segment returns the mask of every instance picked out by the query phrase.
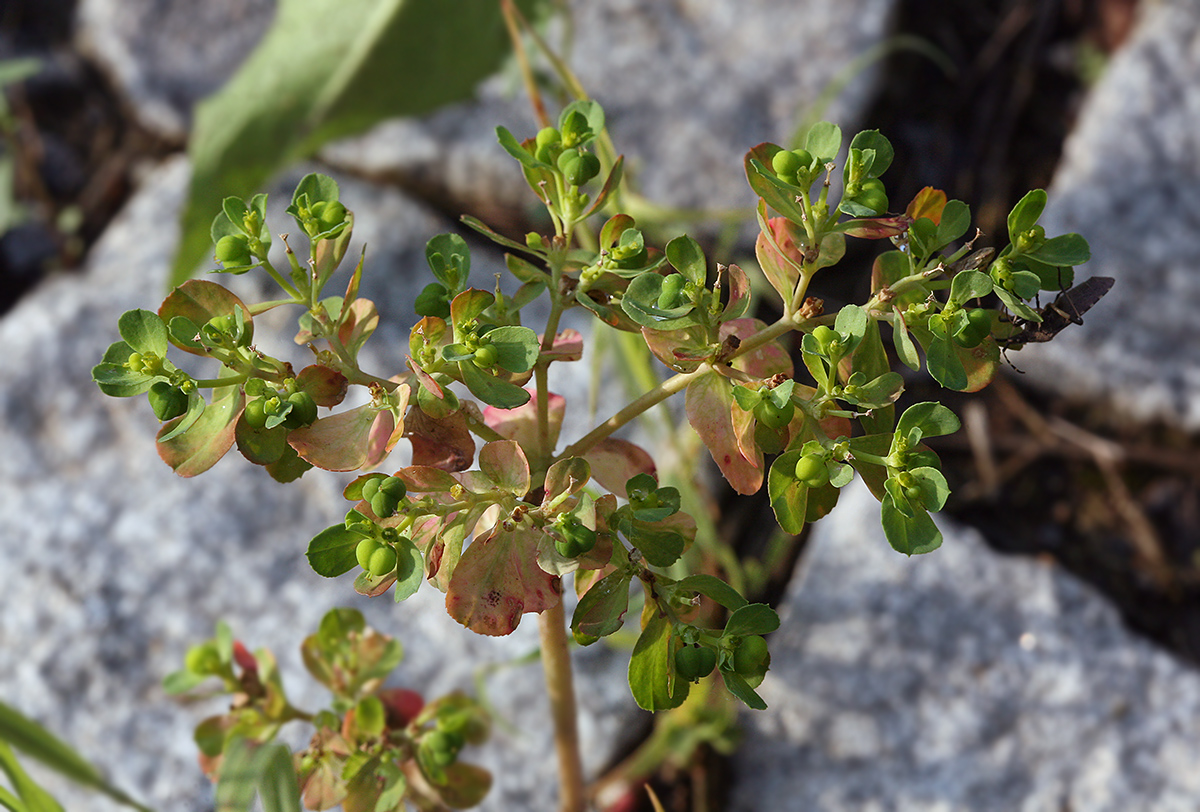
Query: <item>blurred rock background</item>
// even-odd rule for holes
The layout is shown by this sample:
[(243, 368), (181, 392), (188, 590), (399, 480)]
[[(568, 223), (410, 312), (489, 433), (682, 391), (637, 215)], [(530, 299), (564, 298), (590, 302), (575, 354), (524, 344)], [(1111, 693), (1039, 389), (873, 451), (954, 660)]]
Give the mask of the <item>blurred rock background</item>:
[[(944, 517), (945, 548), (913, 562), (891, 553), (877, 528), (874, 501), (856, 489), (772, 571), (771, 595), (784, 615), (762, 713), (744, 715), (744, 742), (728, 759), (711, 753), (657, 779), (671, 810), (702, 794), (718, 809), (910, 810), (1189, 810), (1200, 804), (1200, 691), (1194, 664), (1200, 652), (1200, 459), (1193, 434), (1200, 425), (1199, 292), (1191, 266), (1200, 246), (1200, 3), (1195, 0), (881, 0), (773, 2), (607, 0), (574, 4), (572, 65), (607, 110), (611, 129), (647, 198), (671, 207), (728, 210), (753, 204), (740, 170), (743, 151), (762, 140), (786, 141), (809, 115), (886, 133), (898, 151), (887, 181), (894, 207), (929, 184), (969, 202), (987, 236), (1003, 237), (1005, 213), (1028, 188), (1049, 187), (1048, 231), (1081, 231), (1094, 251), (1082, 274), (1116, 277), (1113, 293), (1052, 343), (1010, 354), (1016, 370), (977, 397), (953, 401), (966, 429), (938, 446), (956, 494)], [(301, 555), (307, 539), (342, 512), (337, 478), (313, 473), (284, 487), (232, 456), (196, 481), (180, 481), (155, 457), (152, 418), (143, 403), (104, 399), (90, 381), (90, 368), (113, 338), (119, 313), (159, 302), (189, 171), (182, 154), (195, 102), (221, 86), (269, 24), (274, 4), (260, 0), (8, 0), (0, 6), (0, 61), (35, 56), (40, 72), (7, 90), (0, 164), (0, 276), (0, 697), (72, 742), (121, 786), (161, 811), (213, 808), (189, 733), (207, 709), (175, 704), (157, 686), (221, 617), (250, 645), (274, 649), (298, 704), (320, 701), (295, 652), (327, 607), (352, 603), (407, 645), (399, 681), (429, 692), (473, 687), (480, 665), (496, 667), (484, 684), (499, 716), (518, 728), (472, 756), (499, 776), (485, 809), (553, 809), (554, 790), (538, 666), (515, 664), (537, 645), (530, 618), (511, 639), (479, 639), (449, 621), (432, 589), (403, 605), (357, 600), (346, 583), (313, 575)], [(531, 211), (515, 166), (493, 142), (496, 124), (529, 133), (534, 122), (511, 70), (482, 85), (477, 99), (325, 148), (316, 167), (337, 176), (370, 253), (375, 299), (398, 316), (372, 342), (379, 367), (398, 369), (412, 295), (423, 285), (423, 242), (467, 211), (522, 232)], [(627, 652), (596, 648), (579, 653), (588, 769), (598, 777), (649, 729), (622, 682)], [(724, 524), (744, 556), (767, 559), (762, 502), (723, 499)], [(747, 233), (701, 218), (696, 228), (729, 262), (753, 256)], [(873, 246), (821, 292), (832, 305), (863, 295)], [(68, 810), (111, 807), (47, 776)], [(477, 279), (491, 278), (502, 257), (477, 244)], [(304, 170), (297, 168), (274, 187), (279, 199)]]

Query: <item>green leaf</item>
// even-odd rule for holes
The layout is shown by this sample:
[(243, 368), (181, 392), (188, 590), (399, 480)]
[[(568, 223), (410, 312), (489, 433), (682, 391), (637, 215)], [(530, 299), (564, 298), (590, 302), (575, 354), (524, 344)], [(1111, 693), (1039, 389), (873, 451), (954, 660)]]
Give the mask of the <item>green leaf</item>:
[(1007, 220), (1008, 234), (1010, 242), (1015, 243), (1018, 236), (1031, 228), (1036, 224), (1044, 209), (1048, 199), (1045, 190), (1035, 189), (1027, 193), (1014, 207), (1009, 214)]
[(1068, 233), (1047, 240), (1029, 255), (1043, 263), (1058, 266), (1076, 266), (1087, 262), (1090, 258), (1090, 249), (1086, 239), (1076, 233)]
[(671, 240), (665, 247), (665, 252), (671, 265), (695, 285), (700, 286), (705, 285), (707, 276), (707, 267), (705, 255), (699, 244), (693, 239), (685, 234)]
[(496, 130), (498, 141), (502, 148), (525, 167), (535, 170), (540, 169), (551, 169), (549, 165), (537, 160), (532, 153), (525, 149), (512, 133), (506, 127), (500, 126)]
[(607, 575), (588, 589), (580, 599), (572, 616), (571, 629), (577, 640), (583, 644), (583, 640), (590, 642), (618, 631), (623, 625), (625, 615), (628, 610), (631, 572), (618, 570)]
[(960, 392), (967, 388), (969, 381), (964, 365), (957, 351), (957, 346), (950, 339), (934, 336), (926, 349), (926, 360), (929, 373), (942, 387)]
[(398, 560), (394, 598), (397, 603), (402, 602), (416, 593), (424, 579), (424, 556), (414, 543), (406, 537), (401, 537), (396, 544), (396, 549)]
[[(419, 115), (470, 95), (476, 84), (499, 68), (510, 47), (499, 4), (491, 0), (462, 0), (450, 8), (441, 0), (287, 0), (281, 2), (271, 29), (231, 81), (220, 92), (199, 105), (189, 151), (193, 168), (189, 197), (182, 219), (182, 240), (170, 274), (174, 284), (188, 277), (211, 249), (208, 224), (227, 194), (246, 198), (287, 163), (308, 156), (332, 139), (359, 133), (387, 118)], [(548, 4), (537, 0), (524, 0), (518, 3), (527, 16), (537, 17)]]
[(668, 620), (656, 611), (651, 611), (650, 616), (635, 645), (630, 661), (628, 674), (631, 690), (638, 706), (648, 711), (666, 710), (680, 706), (689, 694), (689, 683), (682, 679), (674, 679), (671, 626)]
[(358, 566), (355, 553), (358, 543), (363, 540), (363, 536), (347, 529), (344, 524), (337, 524), (329, 527), (317, 534), (309, 543), (306, 556), (313, 570), (324, 577), (337, 577)]
[(539, 356), (540, 346), (536, 333), (530, 328), (518, 326), (501, 326), (488, 331), (482, 343), (493, 346), (497, 352), (496, 364), (509, 372), (520, 374), (532, 370)]
[(915, 511), (913, 516), (908, 517), (896, 506), (891, 494), (886, 494), (881, 504), (881, 522), (889, 544), (896, 550), (909, 556), (930, 552), (938, 548), (942, 542), (942, 535), (930, 515), (922, 510)]
[(659, 331), (667, 331), (679, 329), (695, 323), (695, 318), (690, 315), (695, 308), (694, 304), (687, 302), (677, 307), (663, 309), (656, 305), (665, 280), (662, 275), (655, 273), (643, 273), (633, 279), (623, 296), (621, 302), (622, 310), (637, 324)]
[(226, 746), (218, 773), (215, 797), (217, 812), (250, 812), (256, 793), (261, 797), (264, 812), (300, 812), (300, 793), (289, 749), (283, 744), (255, 745), (240, 737), (235, 737)]
[(140, 309), (125, 312), (119, 319), (118, 328), (122, 338), (137, 353), (152, 353), (161, 357), (166, 355), (169, 346), (167, 330), (163, 320), (154, 312)]
[(26, 773), (7, 744), (0, 740), (0, 771), (6, 775), (19, 797), (14, 807), (22, 812), (64, 812), (58, 802)]
[(728, 671), (720, 671), (728, 691), (753, 710), (763, 710), (767, 709), (767, 704), (743, 678), (735, 673)]
[(447, 289), (452, 297), (464, 289), (468, 281), (470, 269), (470, 252), (465, 240), (456, 233), (444, 233), (431, 238), (426, 245), (426, 258), (434, 277)]
[(762, 200), (765, 204), (792, 222), (801, 223), (804, 217), (803, 207), (797, 200), (796, 187), (779, 179), (769, 167), (770, 159), (767, 149), (768, 144), (761, 144), (747, 153), (744, 161), (747, 178), (752, 189)]
[(821, 121), (813, 125), (808, 131), (805, 141), (805, 149), (815, 157), (827, 161), (835, 159), (839, 153), (842, 140), (842, 133), (840, 127), (827, 121)]
[[(126, 806), (149, 812), (146, 808), (107, 782), (96, 768), (88, 762), (72, 748), (40, 725), (4, 703), (0, 701), (0, 749), (11, 755), (6, 746), (10, 745), (78, 784), (98, 791)], [(39, 807), (30, 806), (31, 810)]]
[(184, 414), (170, 421), (163, 427), (166, 431), (160, 431), (157, 439), (159, 443), (165, 443), (182, 435), (193, 427), (202, 416), (206, 408), (206, 402), (199, 390), (194, 390), (188, 394), (187, 410)]
[(851, 148), (863, 150), (873, 150), (874, 156), (868, 175), (870, 177), (880, 177), (890, 165), (894, 156), (894, 151), (888, 139), (876, 130), (868, 130), (857, 133), (851, 143)]
[(780, 624), (779, 616), (769, 605), (761, 603), (753, 603), (741, 607), (731, 613), (725, 627), (724, 636), (731, 636), (766, 635), (778, 629)]
[[(233, 293), (221, 285), (207, 280), (189, 280), (172, 291), (163, 302), (159, 309), (158, 314), (165, 324), (172, 325), (176, 318), (183, 317), (199, 328), (215, 316), (235, 313), (239, 306), (245, 315), (250, 312), (246, 305)], [(207, 355), (206, 351), (190, 337), (185, 341), (178, 339), (173, 331), (171, 337), (178, 348), (197, 355)]]
[(969, 300), (986, 296), (992, 292), (993, 284), (990, 275), (977, 271), (963, 271), (955, 275), (952, 281), (949, 301), (961, 305)]
[(486, 373), (470, 361), (462, 361), (458, 365), (463, 382), (471, 393), (486, 404), (502, 409), (514, 409), (530, 401), (531, 395), (525, 389)]
[(906, 437), (913, 428), (919, 428), (921, 439), (947, 435), (958, 431), (961, 424), (955, 413), (942, 404), (934, 402), (921, 402), (907, 408), (897, 422), (897, 431)]
[(964, 202), (957, 200), (949, 200), (944, 207), (936, 231), (936, 245), (933, 250), (940, 250), (965, 234), (969, 228), (971, 220), (969, 207)]
[(113, 397), (130, 397), (146, 393), (157, 377), (133, 371), (124, 366), (133, 351), (123, 340), (111, 345), (105, 353), (102, 362), (94, 367), (92, 371), (93, 380), (104, 394)]
[(802, 531), (806, 521), (808, 486), (796, 478), (795, 473), (796, 464), (805, 453), (800, 449), (786, 452), (775, 459), (769, 471), (767, 481), (770, 502), (780, 527), (786, 532), (795, 535)]
[[(632, 545), (640, 551), (647, 562), (654, 566), (668, 567), (678, 561), (686, 548), (689, 539), (679, 532), (676, 526), (680, 521), (694, 521), (685, 514), (677, 513), (665, 519), (653, 522), (631, 517), (621, 522), (620, 529)], [(693, 522), (692, 526), (693, 536), (695, 527)]]

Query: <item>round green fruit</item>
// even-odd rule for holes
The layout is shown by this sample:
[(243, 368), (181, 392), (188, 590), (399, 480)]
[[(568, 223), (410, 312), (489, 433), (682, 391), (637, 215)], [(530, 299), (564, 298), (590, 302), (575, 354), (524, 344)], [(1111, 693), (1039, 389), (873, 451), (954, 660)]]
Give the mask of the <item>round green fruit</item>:
[(954, 333), (955, 342), (966, 348), (973, 348), (978, 346), (991, 334), (992, 322), (991, 314), (983, 308), (975, 308), (967, 312), (967, 323)]
[(286, 428), (293, 429), (311, 425), (317, 418), (317, 406), (312, 396), (305, 392), (301, 391), (288, 395), (287, 402), (292, 405), (283, 424)]
[(379, 577), (387, 575), (395, 571), (398, 560), (397, 552), (390, 546), (382, 544), (371, 553), (366, 569), (372, 576)]
[(379, 485), (385, 477), (376, 476), (365, 481), (362, 486), (361, 495), (362, 499), (369, 502), (379, 492)]
[(226, 267), (238, 267), (248, 265), (253, 261), (247, 238), (241, 235), (226, 235), (216, 242), (215, 249), (215, 259)]
[(178, 417), (187, 411), (188, 403), (188, 396), (179, 387), (173, 386), (165, 381), (158, 381), (150, 386), (148, 393), (148, 399), (155, 416), (161, 421), (166, 421)]
[(692, 682), (696, 682), (702, 678), (711, 674), (717, 663), (717, 652), (710, 647), (698, 645), (684, 645), (676, 650), (674, 659), (677, 676)]
[(806, 165), (802, 165), (799, 157), (794, 152), (786, 150), (781, 150), (772, 157), (771, 164), (772, 169), (778, 177), (790, 183), (794, 180), (797, 172), (801, 169), (806, 167)]
[(675, 273), (664, 278), (656, 304), (659, 309), (667, 309), (675, 307), (681, 304), (680, 299), (682, 294), (685, 289), (687, 280), (681, 274)]
[(778, 430), (789, 424), (794, 414), (794, 405), (789, 401), (782, 407), (777, 406), (768, 399), (763, 399), (755, 408), (755, 415), (758, 420), (772, 429)]
[(381, 542), (373, 538), (364, 538), (357, 544), (355, 552), (356, 558), (360, 566), (365, 570), (369, 570), (370, 566), (371, 558), (375, 551), (381, 549), (383, 546)]
[(474, 364), (482, 369), (489, 369), (495, 365), (498, 359), (498, 353), (495, 347), (491, 345), (483, 345), (474, 351)]
[(809, 455), (800, 458), (796, 463), (795, 472), (796, 479), (811, 488), (819, 488), (828, 483), (829, 479), (828, 469), (824, 458), (818, 455)]
[(742, 639), (734, 651), (733, 662), (734, 671), (740, 676), (747, 677), (757, 677), (765, 673), (769, 665), (770, 657), (767, 642), (762, 636), (752, 635)]

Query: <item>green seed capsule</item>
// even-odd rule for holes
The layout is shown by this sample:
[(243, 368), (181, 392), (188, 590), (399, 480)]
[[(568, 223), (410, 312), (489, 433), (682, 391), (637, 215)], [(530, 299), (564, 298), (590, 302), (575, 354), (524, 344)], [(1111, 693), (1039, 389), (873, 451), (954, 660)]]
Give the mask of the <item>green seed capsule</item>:
[(778, 430), (789, 424), (794, 414), (794, 406), (789, 400), (781, 409), (768, 399), (764, 399), (756, 406), (754, 411), (757, 419), (772, 429)]
[(828, 469), (824, 458), (818, 455), (809, 455), (800, 458), (796, 463), (795, 472), (796, 479), (811, 488), (819, 488), (828, 483), (829, 479)]
[(681, 295), (685, 288), (687, 281), (683, 275), (678, 273), (667, 276), (664, 280), (657, 301), (657, 307), (661, 309), (669, 309), (680, 305)]
[(288, 396), (287, 401), (292, 406), (283, 425), (290, 430), (310, 425), (317, 419), (318, 412), (315, 400), (307, 392), (299, 391)]
[(685, 645), (676, 650), (674, 658), (676, 675), (691, 682), (696, 682), (712, 673), (717, 664), (717, 652), (710, 647), (697, 645)]
[(404, 481), (394, 476), (389, 476), (379, 481), (378, 488), (378, 492), (386, 494), (391, 498), (398, 501), (406, 495), (406, 487)]
[(166, 421), (178, 417), (187, 411), (188, 403), (188, 396), (179, 388), (164, 381), (156, 381), (150, 388), (148, 392), (148, 399), (155, 416), (161, 421)]
[(215, 246), (215, 259), (226, 267), (236, 267), (250, 265), (253, 261), (247, 238), (241, 235), (227, 235), (218, 240)]
[(765, 673), (769, 666), (770, 657), (767, 643), (763, 637), (756, 635), (752, 635), (742, 639), (734, 652), (733, 663), (735, 673), (744, 677), (751, 677), (760, 676)]
[(797, 172), (806, 165), (802, 166), (800, 159), (795, 153), (787, 150), (782, 150), (773, 156), (771, 163), (772, 169), (779, 178), (788, 182), (794, 181)]
[(358, 563), (365, 570), (369, 570), (370, 566), (371, 558), (375, 551), (382, 548), (381, 542), (373, 538), (364, 538), (357, 544), (355, 552)]
[(367, 571), (373, 576), (378, 577), (387, 575), (395, 571), (398, 559), (396, 552), (390, 545), (382, 545), (373, 551), (368, 561)]
[(955, 342), (966, 348), (978, 347), (991, 332), (992, 322), (991, 314), (983, 308), (975, 308), (967, 312), (967, 322), (954, 335)]
[(379, 492), (379, 485), (383, 478), (378, 476), (367, 480), (362, 484), (361, 498), (368, 502)]
[(381, 519), (389, 518), (395, 514), (400, 500), (393, 498), (387, 494), (382, 492), (378, 492), (368, 501), (373, 512)]
[(483, 345), (474, 352), (474, 364), (482, 369), (489, 369), (494, 366), (498, 358), (498, 354), (496, 348), (490, 345)]
[(536, 146), (540, 148), (560, 144), (562, 140), (561, 134), (556, 127), (549, 126), (540, 130), (537, 134), (535, 140)]

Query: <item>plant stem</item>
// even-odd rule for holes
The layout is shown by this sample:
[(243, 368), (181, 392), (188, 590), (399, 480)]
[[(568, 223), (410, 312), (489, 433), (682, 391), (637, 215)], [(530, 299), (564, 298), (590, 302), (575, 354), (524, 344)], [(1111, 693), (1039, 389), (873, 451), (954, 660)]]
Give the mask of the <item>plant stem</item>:
[(585, 798), (583, 774), (576, 715), (577, 709), (563, 605), (561, 601), (553, 607), (541, 613), (538, 618), (541, 646), (541, 655), (547, 692), (550, 703), (559, 768), (560, 812), (585, 812)]

